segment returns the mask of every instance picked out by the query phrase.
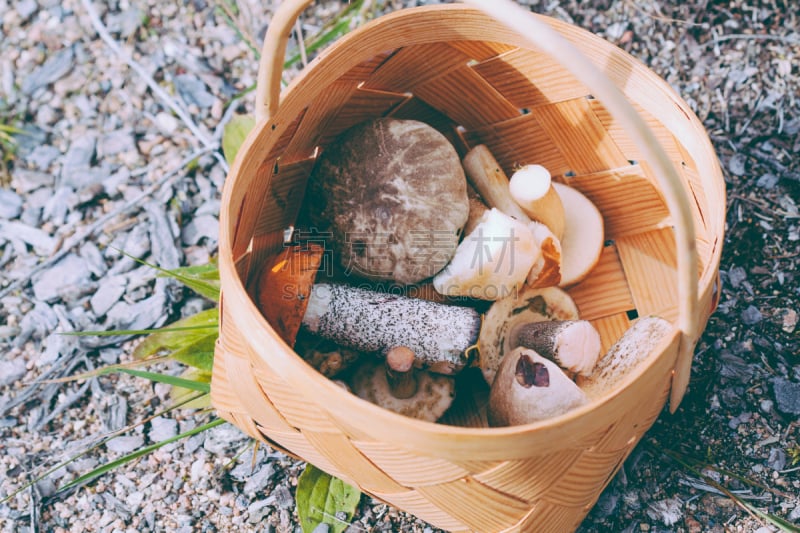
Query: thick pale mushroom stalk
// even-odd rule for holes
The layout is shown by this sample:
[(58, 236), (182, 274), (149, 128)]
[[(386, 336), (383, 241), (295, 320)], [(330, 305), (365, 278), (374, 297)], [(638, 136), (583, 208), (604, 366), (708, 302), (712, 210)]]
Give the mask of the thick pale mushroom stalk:
[(571, 321), (544, 321), (519, 324), (510, 330), (510, 346), (514, 348), (520, 346), (532, 349), (541, 355), (556, 362), (559, 366), (569, 371), (585, 376), (591, 374), (597, 362), (601, 348), (601, 340), (599, 334), (589, 321), (582, 320)]
[(523, 223), (527, 223), (531, 220), (524, 211), (514, 200), (509, 191), (509, 180), (497, 161), (485, 145), (475, 145), (465, 156), (462, 161), (466, 177), (469, 182), (480, 195), (489, 207), (493, 207)]
[(564, 207), (558, 194), (552, 185), (551, 175), (547, 169), (540, 165), (527, 165), (515, 171), (509, 182), (509, 191), (511, 196), (524, 212), (532, 219), (543, 223), (551, 230), (559, 241), (563, 238), (565, 227), (565, 216)]
[(469, 363), (467, 350), (476, 343), (481, 324), (480, 314), (472, 308), (453, 306), (391, 294), (381, 293), (351, 286), (320, 283), (313, 287), (302, 322), (303, 326), (310, 332), (333, 341), (342, 346), (361, 351), (385, 353), (395, 346), (404, 346), (412, 350), (421, 363), (436, 372), (450, 374), (458, 372)]

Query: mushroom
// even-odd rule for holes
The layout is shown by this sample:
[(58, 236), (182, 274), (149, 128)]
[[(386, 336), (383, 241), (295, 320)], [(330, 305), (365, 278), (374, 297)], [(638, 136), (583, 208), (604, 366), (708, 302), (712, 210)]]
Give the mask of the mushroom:
[(537, 322), (550, 321), (570, 321), (579, 320), (578, 308), (567, 293), (556, 287), (533, 288), (527, 287), (516, 294), (494, 302), (485, 315), (478, 342), (479, 364), (487, 383), (491, 385), (505, 354), (509, 353), (516, 347), (512, 345), (512, 331), (516, 331), (519, 326)]
[(333, 239), (333, 251), (347, 271), (367, 279), (412, 284), (434, 275), (447, 264), (455, 252), (469, 209), (464, 172), (455, 149), (445, 136), (432, 127), (420, 121), (383, 118), (364, 122), (345, 131), (323, 150), (309, 178), (306, 212), (311, 224), (322, 232), (329, 231)]
[(593, 399), (601, 397), (609, 393), (613, 389), (640, 364), (646, 360), (653, 351), (674, 328), (670, 322), (657, 316), (648, 316), (639, 318), (622, 336), (599, 361), (594, 371), (587, 377), (579, 377), (577, 383), (587, 396)]
[(522, 167), (514, 172), (509, 182), (509, 191), (512, 198), (529, 217), (546, 225), (559, 241), (563, 238), (565, 226), (565, 212), (564, 207), (558, 194), (551, 183), (551, 174), (546, 168), (540, 165), (530, 164)]
[(388, 351), (384, 362), (375, 359), (358, 367), (351, 380), (351, 388), (354, 394), (381, 407), (406, 416), (434, 422), (444, 414), (452, 403), (455, 393), (455, 381), (452, 377), (432, 374), (428, 372), (416, 369), (415, 353), (407, 347), (397, 346)]
[(317, 337), (301, 330), (298, 335), (294, 349), (302, 358), (323, 375), (330, 378), (334, 377), (353, 366), (361, 357), (361, 352), (339, 346), (328, 340)]
[(472, 232), (465, 236), (448, 265), (432, 279), (436, 290), (442, 294), (450, 296), (464, 296), (487, 300), (496, 300), (514, 292), (524, 283), (533, 265), (539, 257), (540, 251), (531, 231), (527, 225), (493, 208), (483, 214)]
[(320, 267), (324, 251), (322, 247), (311, 244), (306, 248), (298, 246), (288, 247), (263, 269), (258, 289), (259, 308), (287, 344), (294, 345), (299, 329), (303, 327), (304, 331), (332, 342), (341, 347), (362, 352), (385, 352), (394, 346), (405, 345), (412, 349), (420, 360), (437, 372), (448, 373), (458, 372), (470, 362), (468, 349), (476, 343), (481, 323), (480, 313), (470, 307), (445, 304), (341, 284), (315, 283), (315, 277)]
[(542, 223), (533, 221), (528, 225), (540, 249), (540, 257), (533, 265), (527, 277), (527, 285), (534, 288), (555, 286), (559, 285), (561, 278), (561, 273), (562, 251), (560, 241), (546, 225)]
[(562, 368), (570, 372), (586, 376), (590, 375), (594, 369), (600, 355), (601, 345), (600, 335), (591, 323), (585, 320), (567, 320), (563, 321), (545, 321), (531, 322), (514, 326), (509, 330), (508, 337), (509, 346), (515, 348), (520, 346), (532, 349), (543, 356), (555, 362)]
[(558, 416), (587, 403), (588, 399), (586, 395), (556, 364), (529, 348), (518, 347), (505, 356), (502, 361), (490, 390), (488, 412), (488, 419), (490, 426), (505, 426), (526, 424)]
[(584, 279), (597, 264), (604, 246), (604, 224), (602, 214), (590, 200), (575, 188), (558, 183), (553, 183), (553, 187), (561, 199), (566, 217), (564, 235), (560, 242), (561, 246), (561, 279), (559, 286), (568, 287), (576, 284)]

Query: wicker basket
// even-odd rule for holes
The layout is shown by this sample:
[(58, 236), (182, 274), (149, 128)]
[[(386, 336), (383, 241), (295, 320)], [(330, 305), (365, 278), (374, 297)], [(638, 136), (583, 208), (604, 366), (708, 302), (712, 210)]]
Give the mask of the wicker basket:
[[(717, 160), (701, 123), (664, 81), (617, 47), (576, 27), (528, 13), (506, 0), (471, 0), (477, 8), (451, 4), (402, 10), (380, 17), (338, 41), (313, 61), (279, 98), (281, 67), (291, 26), (310, 0), (285, 0), (270, 25), (259, 73), (257, 125), (243, 145), (227, 179), (222, 204), (220, 242), (221, 320), (212, 381), (212, 402), (221, 415), (253, 437), (288, 452), (437, 527), (453, 531), (566, 531), (575, 530), (630, 452), (669, 402), (674, 412), (686, 389), (694, 346), (715, 306), (725, 210), (725, 187)], [(285, 229), (295, 223), (314, 158), (336, 134), (365, 119), (385, 115), (423, 120), (446, 134), (462, 153), (473, 144), (486, 143), (508, 172), (517, 163), (534, 162), (546, 166), (558, 180), (582, 190), (603, 212), (608, 243), (591, 277), (569, 290), (581, 312), (600, 331), (604, 347), (612, 345), (639, 315), (659, 315), (674, 323), (674, 331), (611, 394), (558, 418), (535, 424), (502, 428), (469, 427), (423, 422), (394, 414), (353, 396), (308, 366), (278, 335), (254, 304), (254, 283), (264, 265), (282, 249)], [(450, 419), (474, 420), (468, 412)]]

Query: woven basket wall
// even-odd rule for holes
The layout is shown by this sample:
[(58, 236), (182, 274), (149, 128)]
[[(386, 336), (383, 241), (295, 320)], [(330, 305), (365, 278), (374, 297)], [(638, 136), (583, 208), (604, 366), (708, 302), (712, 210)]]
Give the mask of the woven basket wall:
[[(314, 60), (283, 94), (277, 109), (251, 133), (241, 150), (225, 185), (220, 234), (221, 320), (212, 381), (212, 402), (221, 415), (252, 436), (290, 453), (435, 526), (452, 531), (574, 531), (631, 450), (664, 409), (675, 377), (671, 408), (676, 408), (689, 377), (681, 353), (690, 354), (714, 307), (724, 220), (725, 190), (719, 166), (702, 125), (669, 86), (637, 61), (608, 42), (562, 22), (536, 17), (564, 37), (615, 83), (652, 132), (679, 180), (695, 228), (688, 241), (681, 244), (662, 184), (645, 153), (597, 97), (559, 62), (531, 47), (526, 39), (482, 12), (458, 4), (402, 10), (382, 17), (349, 34)], [(613, 393), (559, 418), (531, 425), (503, 428), (470, 427), (422, 422), (391, 413), (351, 395), (309, 367), (279, 337), (255, 306), (253, 285), (265, 263), (282, 250), (284, 230), (295, 223), (315, 156), (340, 132), (366, 119), (385, 116), (423, 120), (444, 132), (462, 154), (473, 144), (487, 144), (507, 172), (522, 162), (547, 166), (555, 178), (584, 192), (603, 213), (608, 241), (600, 261), (588, 279), (569, 290), (581, 312), (601, 333), (604, 350), (617, 340), (637, 316), (659, 315), (675, 323), (675, 330)], [(446, 419), (453, 424), (476, 424), (476, 402), (462, 401)], [(680, 264), (685, 261), (697, 289), (693, 302), (682, 302)]]

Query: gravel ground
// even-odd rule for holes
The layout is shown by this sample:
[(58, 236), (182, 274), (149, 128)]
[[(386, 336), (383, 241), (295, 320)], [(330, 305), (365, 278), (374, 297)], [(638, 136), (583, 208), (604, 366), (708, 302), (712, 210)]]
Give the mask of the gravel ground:
[[(0, 0), (0, 119), (22, 128), (14, 158), (0, 172), (0, 498), (120, 427), (144, 422), (0, 505), (1, 531), (293, 531), (297, 528), (293, 492), (302, 464), (262, 447), (256, 451), (237, 429), (226, 424), (163, 448), (74, 491), (58, 491), (59, 486), (111, 458), (169, 438), (209, 420), (212, 415), (186, 410), (150, 418), (171, 400), (168, 387), (122, 374), (63, 384), (51, 380), (128, 359), (135, 341), (117, 337), (67, 337), (61, 332), (155, 327), (210, 305), (115, 250), (167, 267), (206, 263), (215, 252), (220, 191), (227, 168), (218, 151), (222, 125), (233, 111), (252, 111), (252, 92), (228, 108), (229, 101), (254, 83), (256, 64), (243, 38), (262, 37), (273, 2), (238, 0), (237, 32), (223, 19), (220, 0)], [(706, 0), (680, 6), (646, 0), (528, 3), (532, 8), (596, 32), (646, 62), (689, 102), (709, 131), (725, 170), (729, 203), (728, 227), (722, 263), (722, 300), (698, 347), (690, 390), (676, 415), (663, 414), (602, 496), (580, 531), (772, 531), (777, 529), (730, 499), (730, 492), (760, 511), (800, 524), (800, 349), (797, 330), (800, 284), (795, 267), (800, 256), (800, 163), (792, 156), (800, 150), (799, 62), (800, 24), (794, 4), (780, 0), (714, 2)], [(425, 523), (364, 497), (352, 531), (434, 531)], [(312, 35), (344, 2), (321, 2), (302, 17), (303, 31)], [(418, 3), (398, 0), (380, 4), (390, 10)]]

